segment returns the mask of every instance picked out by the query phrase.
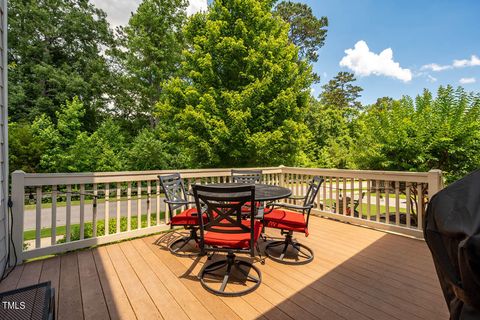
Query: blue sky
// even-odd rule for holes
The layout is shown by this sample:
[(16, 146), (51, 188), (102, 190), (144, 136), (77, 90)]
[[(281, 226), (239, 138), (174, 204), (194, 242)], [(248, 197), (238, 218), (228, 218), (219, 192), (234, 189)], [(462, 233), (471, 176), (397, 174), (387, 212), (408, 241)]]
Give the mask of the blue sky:
[[(321, 92), (321, 86), (341, 71), (351, 71), (357, 75), (357, 84), (364, 88), (361, 99), (362, 103), (369, 104), (384, 96), (399, 98), (403, 95), (415, 96), (427, 88), (435, 92), (439, 85), (461, 85), (469, 91), (480, 92), (480, 0), (301, 0), (297, 0), (311, 6), (316, 16), (328, 16), (329, 24), (326, 45), (319, 50), (319, 61), (314, 65), (314, 69), (322, 78), (321, 82), (313, 87), (315, 97)], [(105, 10), (111, 23), (115, 26), (127, 23), (130, 14), (142, 0), (91, 0), (98, 6)], [(206, 9), (207, 0), (190, 0), (188, 12), (193, 12)]]
[[(416, 96), (425, 88), (435, 91), (439, 85), (460, 85), (461, 78), (465, 88), (470, 91), (480, 92), (480, 60), (472, 59), (472, 55), (480, 58), (480, 1), (470, 0), (449, 1), (405, 0), (401, 1), (385, 0), (310, 0), (301, 2), (309, 4), (317, 16), (327, 16), (329, 20), (329, 29), (325, 46), (319, 50), (319, 62), (315, 64), (315, 71), (323, 77), (321, 83), (314, 88), (316, 96), (321, 90), (321, 85), (328, 81), (339, 71), (357, 71), (358, 83), (364, 90), (361, 100), (364, 103), (374, 103), (378, 97), (387, 96), (398, 98), (404, 95)], [(354, 48), (357, 42), (362, 40), (367, 44), (370, 51), (377, 54), (390, 47), (393, 53), (393, 61), (398, 63), (401, 70), (410, 69), (411, 80), (407, 81), (403, 71), (399, 71), (401, 79), (392, 76), (369, 74), (369, 68), (379, 73), (385, 73), (380, 65), (387, 62), (369, 57), (360, 52), (356, 57), (358, 61), (349, 63), (356, 68), (342, 67), (338, 64), (346, 56), (345, 49)], [(358, 69), (363, 70), (363, 76), (359, 75)], [(437, 72), (431, 69), (444, 69)], [(396, 72), (385, 72), (389, 75)]]

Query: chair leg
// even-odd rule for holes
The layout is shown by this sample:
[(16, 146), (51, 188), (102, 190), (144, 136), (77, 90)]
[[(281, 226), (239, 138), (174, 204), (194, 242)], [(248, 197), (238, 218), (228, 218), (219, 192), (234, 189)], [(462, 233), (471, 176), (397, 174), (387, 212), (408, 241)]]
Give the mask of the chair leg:
[[(281, 241), (275, 241), (271, 242), (266, 246), (265, 250), (265, 254), (271, 259), (277, 262), (285, 264), (291, 264), (295, 265), (308, 263), (312, 261), (314, 257), (313, 251), (308, 247), (298, 242), (293, 241), (293, 232), (291, 231), (286, 234), (285, 240)], [(288, 254), (290, 248), (292, 252), (296, 254), (294, 259), (288, 259)], [(279, 254), (272, 249), (279, 246), (284, 246)]]
[[(199, 279), (203, 287), (210, 292), (222, 296), (240, 296), (251, 292), (257, 289), (261, 282), (261, 273), (259, 269), (251, 263), (241, 260), (236, 260), (236, 255), (229, 251), (226, 258), (204, 266), (200, 272)], [(241, 291), (226, 291), (228, 285), (233, 280), (235, 271), (239, 272), (244, 278), (244, 282), (252, 282), (253, 286)], [(220, 282), (220, 288), (216, 289), (212, 287), (212, 283), (219, 284)], [(217, 271), (225, 268), (225, 271), (221, 273), (214, 273)], [(256, 274), (256, 276), (250, 274), (252, 269)], [(212, 278), (214, 278), (219, 281), (213, 281)], [(246, 271), (243, 267), (250, 270)]]
[(178, 256), (184, 257), (188, 257), (197, 256), (201, 255), (201, 252), (198, 248), (198, 251), (195, 251), (183, 253), (181, 251), (182, 249), (193, 241), (194, 241), (196, 246), (197, 241), (196, 228), (191, 228), (189, 236), (180, 237), (168, 245), (168, 248), (171, 253)]

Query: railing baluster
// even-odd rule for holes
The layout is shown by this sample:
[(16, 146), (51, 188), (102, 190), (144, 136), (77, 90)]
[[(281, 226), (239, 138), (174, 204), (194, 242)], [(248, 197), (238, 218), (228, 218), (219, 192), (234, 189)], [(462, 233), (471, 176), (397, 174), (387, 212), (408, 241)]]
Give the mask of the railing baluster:
[(397, 181), (395, 183), (395, 223), (396, 225), (400, 225), (400, 197), (399, 195), (400, 183), (401, 182)]
[(36, 188), (36, 230), (35, 247), (40, 249), (41, 245), (41, 221), (42, 213), (41, 215), (42, 205), (42, 187), (40, 186)]
[(137, 184), (137, 229), (141, 229), (142, 227), (142, 188), (141, 181), (138, 181)]
[(156, 219), (157, 225), (160, 225), (160, 189), (160, 183), (158, 179), (156, 182)]
[(84, 239), (85, 227), (84, 221), (85, 217), (85, 195), (84, 197), (85, 191), (85, 186), (86, 185), (82, 184), (80, 186), (80, 240), (82, 240)]
[(109, 235), (110, 218), (109, 211), (109, 203), (110, 189), (110, 185), (109, 183), (105, 183), (104, 188), (105, 206), (104, 207), (105, 209), (104, 214), (104, 218), (105, 224), (104, 222), (105, 227), (104, 228), (105, 230), (104, 235)]
[(380, 220), (380, 180), (376, 180), (376, 186), (375, 190), (376, 198), (376, 221), (379, 222)]
[(367, 179), (366, 181), (367, 185), (367, 220), (370, 220), (371, 214), (371, 180)]
[(390, 222), (390, 189), (390, 181), (385, 181), (385, 223), (389, 224)]
[(326, 211), (327, 199), (327, 193), (326, 188), (327, 178), (328, 177), (324, 176), (323, 189), (323, 211)]
[(409, 182), (406, 182), (406, 225), (408, 228), (411, 227), (411, 206), (410, 195), (411, 197), (410, 186), (411, 186)]
[(131, 190), (132, 186), (131, 182), (128, 182), (127, 185), (127, 231), (130, 231), (131, 229)]
[(419, 230), (423, 230), (423, 217), (424, 213), (423, 190), (423, 184), (418, 182), (417, 187), (417, 227)]
[(66, 189), (66, 242), (70, 242), (71, 240), (71, 200), (72, 186), (67, 184)]
[(363, 180), (361, 179), (358, 180), (359, 188), (359, 203), (358, 207), (359, 209), (359, 213), (358, 217), (361, 219), (363, 219)]
[(345, 215), (347, 214), (347, 180), (344, 176), (342, 179), (342, 208), (343, 206), (342, 214)]
[(329, 177), (329, 198), (330, 198), (329, 202), (329, 206), (330, 212), (334, 212), (333, 209), (333, 180), (332, 182), (333, 177)]
[(340, 201), (340, 196), (339, 191), (340, 185), (339, 178), (337, 177), (334, 179), (336, 180), (335, 185), (336, 191), (335, 189), (336, 198), (336, 202), (335, 213), (340, 214), (342, 213), (340, 211), (339, 213)]
[[(299, 182), (300, 176), (299, 174), (295, 174), (294, 176), (295, 190), (295, 196), (299, 196), (300, 185)], [(291, 202), (294, 203), (294, 201)]]
[(95, 237), (97, 236), (97, 194), (98, 196), (97, 184), (93, 184), (93, 190), (92, 209), (92, 236)]
[(116, 187), (116, 233), (120, 233), (121, 231), (121, 183), (119, 182), (117, 182)]
[(52, 198), (51, 217), (51, 245), (55, 245), (56, 243), (56, 226), (57, 206), (57, 185), (53, 185), (52, 188)]
[(355, 207), (354, 200), (355, 202), (354, 195), (354, 190), (355, 180), (356, 179), (352, 178), (350, 180), (351, 185), (350, 186), (350, 198), (351, 216), (354, 217), (355, 215)]
[(147, 227), (151, 227), (151, 181), (147, 181), (147, 218)]

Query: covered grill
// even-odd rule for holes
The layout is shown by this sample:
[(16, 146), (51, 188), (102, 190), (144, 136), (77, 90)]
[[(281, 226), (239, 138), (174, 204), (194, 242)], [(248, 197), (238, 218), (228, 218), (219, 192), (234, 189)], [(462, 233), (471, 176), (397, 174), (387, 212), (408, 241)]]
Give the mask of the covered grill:
[(427, 209), (424, 230), (425, 239), (431, 251), (440, 282), (450, 313), (450, 319), (455, 320), (459, 319), (466, 320), (480, 319), (480, 169), (455, 182), (432, 197)]

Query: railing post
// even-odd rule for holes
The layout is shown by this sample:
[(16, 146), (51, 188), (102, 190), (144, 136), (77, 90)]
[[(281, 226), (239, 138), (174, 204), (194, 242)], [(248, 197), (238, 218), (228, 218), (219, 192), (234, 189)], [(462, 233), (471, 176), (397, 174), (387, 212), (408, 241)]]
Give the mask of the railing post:
[(285, 182), (284, 167), (285, 166), (281, 165), (279, 167), (281, 171), (280, 176), (280, 186), (284, 187), (285, 186)]
[(443, 184), (442, 171), (437, 169), (433, 169), (428, 172), (428, 195), (429, 199), (430, 199), (443, 188)]
[[(10, 222), (12, 225), (12, 232), (11, 237), (16, 250), (17, 258), (17, 264), (21, 264), (23, 261), (23, 242), (24, 212), (25, 190), (25, 171), (18, 170), (12, 173), (12, 201), (13, 205), (12, 209), (13, 213), (13, 218)], [(13, 252), (13, 248), (10, 244), (10, 265), (14, 265), (15, 261)]]

